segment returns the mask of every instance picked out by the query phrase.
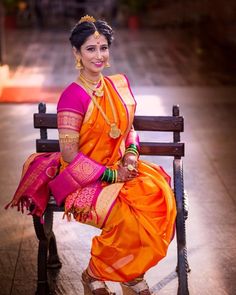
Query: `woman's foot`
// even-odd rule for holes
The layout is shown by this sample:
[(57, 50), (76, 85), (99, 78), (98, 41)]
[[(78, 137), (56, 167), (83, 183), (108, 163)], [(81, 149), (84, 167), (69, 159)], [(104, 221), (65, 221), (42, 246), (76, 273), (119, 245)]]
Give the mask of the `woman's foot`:
[(124, 294), (131, 295), (137, 294), (140, 295), (151, 295), (151, 293), (148, 285), (146, 281), (142, 278), (138, 278), (133, 281), (125, 283), (122, 283), (122, 287), (126, 293)]
[(104, 281), (97, 280), (97, 279), (90, 276), (86, 270), (82, 273), (82, 282), (84, 286), (84, 294), (87, 295), (115, 295), (115, 293), (112, 293), (107, 286)]

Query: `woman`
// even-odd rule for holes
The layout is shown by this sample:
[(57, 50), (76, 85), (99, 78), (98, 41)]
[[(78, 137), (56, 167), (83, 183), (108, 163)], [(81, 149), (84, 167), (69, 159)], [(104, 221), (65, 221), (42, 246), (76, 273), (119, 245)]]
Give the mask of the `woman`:
[(172, 238), (176, 212), (175, 203), (172, 191), (169, 185), (169, 177), (160, 167), (143, 161), (139, 159), (139, 144), (138, 137), (132, 125), (136, 106), (127, 78), (123, 75), (118, 75), (103, 77), (101, 73), (103, 69), (109, 65), (109, 48), (113, 39), (112, 30), (106, 22), (100, 20), (96, 21), (93, 17), (87, 16), (81, 18), (72, 31), (70, 39), (79, 72), (77, 80), (69, 85), (62, 94), (57, 106), (60, 153), (49, 153), (41, 155), (33, 155), (25, 163), (21, 182), (13, 199), (11, 206), (28, 206), (32, 202), (36, 205), (32, 214), (42, 215), (48, 200), (49, 187), (52, 192), (58, 204), (65, 203), (65, 215), (70, 219), (72, 215), (77, 221), (98, 227), (102, 229), (101, 235), (94, 237), (92, 243), (91, 258), (88, 266), (82, 275), (82, 282), (91, 294), (112, 294), (109, 290), (104, 281), (114, 281), (122, 283), (122, 287), (127, 288), (134, 294), (146, 295), (151, 294), (148, 286), (143, 277), (147, 270), (158, 263), (166, 254), (168, 246)]

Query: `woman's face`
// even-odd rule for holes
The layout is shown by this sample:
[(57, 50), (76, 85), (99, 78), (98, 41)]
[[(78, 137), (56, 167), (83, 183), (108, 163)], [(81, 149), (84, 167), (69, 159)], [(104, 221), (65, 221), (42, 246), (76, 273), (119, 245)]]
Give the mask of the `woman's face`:
[(82, 63), (83, 67), (82, 73), (83, 72), (92, 75), (96, 74), (100, 74), (100, 73), (104, 68), (108, 61), (109, 57), (109, 49), (107, 40), (105, 36), (100, 34), (101, 35), (97, 38), (93, 35), (90, 36), (81, 47), (79, 52), (78, 53)]

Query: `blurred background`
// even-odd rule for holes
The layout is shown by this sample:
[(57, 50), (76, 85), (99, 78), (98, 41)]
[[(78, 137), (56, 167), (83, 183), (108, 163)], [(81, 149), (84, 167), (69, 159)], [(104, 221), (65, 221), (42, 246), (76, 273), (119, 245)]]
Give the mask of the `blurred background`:
[[(189, 217), (187, 223), (187, 239), (189, 263), (192, 270), (189, 276), (189, 286), (190, 294), (236, 295), (236, 175), (235, 170), (236, 152), (236, 1), (210, 0), (92, 0), (68, 1), (56, 0), (0, 0), (0, 155), (1, 159), (0, 180), (0, 203), (1, 209), (10, 200), (17, 186), (20, 177), (22, 165), (27, 156), (35, 151), (35, 140), (39, 135), (32, 125), (32, 117), (40, 101), (46, 102), (48, 112), (55, 112), (58, 99), (63, 88), (76, 79), (78, 74), (68, 39), (71, 29), (81, 16), (87, 14), (107, 20), (115, 32), (115, 40), (111, 47), (111, 68), (105, 70), (105, 74), (125, 73), (128, 77), (137, 102), (137, 114), (152, 115), (170, 115), (173, 104), (179, 104), (181, 114), (185, 119), (185, 131), (182, 138), (186, 145), (186, 154), (184, 160), (185, 187), (189, 197)], [(37, 242), (30, 217), (8, 209), (0, 214), (0, 295), (27, 294), (34, 294), (36, 283)], [(58, 212), (55, 216), (55, 232), (57, 237), (59, 252), (63, 265), (61, 272), (51, 278), (52, 293), (66, 295), (83, 294), (80, 276), (89, 258), (90, 244), (93, 235), (100, 234), (98, 230), (73, 222), (69, 224), (61, 219), (62, 215)], [(176, 255), (176, 242), (173, 241), (166, 259), (147, 273), (146, 278), (155, 294), (177, 294)], [(172, 171), (172, 159), (164, 159), (160, 157), (148, 159), (162, 165), (171, 175)], [(118, 294), (122, 294), (118, 284), (111, 284), (111, 288)], [(144, 136), (152, 141), (153, 134)], [(161, 134), (159, 140), (167, 140)]]
[[(68, 32), (83, 14), (93, 15), (97, 18), (104, 18), (117, 30), (132, 31), (151, 30), (155, 43), (162, 42), (158, 35), (167, 36), (165, 43), (169, 42), (167, 49), (171, 51), (172, 59), (175, 54), (176, 62), (180, 61), (177, 69), (186, 76), (191, 72), (190, 67), (194, 67), (196, 77), (185, 77), (184, 84), (231, 85), (235, 83), (236, 66), (234, 60), (236, 48), (235, 34), (236, 28), (235, 22), (236, 14), (236, 6), (235, 1), (229, 0), (226, 5), (223, 0), (175, 0), (108, 0), (100, 1), (92, 0), (68, 1), (56, 0), (30, 0), (26, 1), (14, 0), (1, 0), (0, 14), (1, 18), (0, 43), (0, 64), (9, 66), (10, 73), (23, 58), (17, 47), (23, 43), (25, 47), (31, 41), (32, 35), (28, 30), (39, 31), (43, 33), (50, 31), (55, 35), (62, 31)], [(170, 82), (160, 81), (160, 85), (170, 84), (179, 85), (179, 80)], [(16, 49), (20, 54), (14, 54)], [(17, 31), (17, 37), (13, 34)]]

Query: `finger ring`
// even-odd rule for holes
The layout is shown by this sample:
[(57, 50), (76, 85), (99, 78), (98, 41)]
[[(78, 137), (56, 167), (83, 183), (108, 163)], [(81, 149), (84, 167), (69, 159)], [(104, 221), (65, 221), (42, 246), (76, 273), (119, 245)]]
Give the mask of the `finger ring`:
[(133, 165), (129, 164), (128, 164), (127, 168), (130, 172), (131, 171), (135, 170), (135, 167)]

